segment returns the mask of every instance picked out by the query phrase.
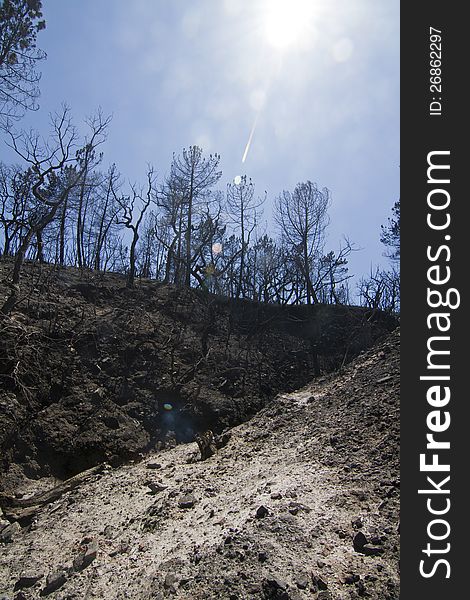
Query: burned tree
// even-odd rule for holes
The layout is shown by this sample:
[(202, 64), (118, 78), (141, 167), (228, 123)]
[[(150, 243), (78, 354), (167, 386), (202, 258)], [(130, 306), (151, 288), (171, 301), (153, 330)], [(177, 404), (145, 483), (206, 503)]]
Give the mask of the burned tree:
[(301, 274), (305, 291), (307, 304), (318, 303), (319, 299), (314, 287), (312, 273), (322, 255), (325, 241), (325, 233), (329, 220), (327, 212), (330, 202), (330, 193), (327, 188), (319, 189), (316, 184), (309, 181), (305, 183), (300, 183), (295, 187), (294, 192), (284, 191), (278, 198), (275, 205), (275, 219), (279, 227), (283, 241), (287, 244), (292, 255), (294, 264)]
[(117, 220), (118, 223), (123, 225), (132, 232), (132, 238), (129, 255), (129, 267), (127, 279), (127, 287), (133, 287), (135, 278), (136, 266), (136, 248), (139, 238), (139, 228), (146, 212), (152, 202), (155, 202), (156, 192), (155, 188), (156, 178), (153, 167), (148, 166), (147, 175), (147, 187), (145, 193), (143, 188), (138, 188), (134, 183), (131, 187), (131, 195), (127, 196), (119, 196), (113, 191), (114, 197), (121, 210)]
[(180, 228), (177, 235), (184, 235), (184, 283), (188, 288), (191, 283), (192, 245), (193, 237), (194, 217), (200, 203), (206, 198), (212, 187), (221, 178), (221, 173), (218, 169), (220, 160), (220, 156), (216, 154), (204, 157), (202, 149), (197, 146), (190, 146), (188, 150), (184, 149), (181, 156), (173, 156), (169, 185), (173, 193), (178, 200), (178, 207), (180, 215)]
[(260, 215), (258, 210), (262, 205), (265, 199), (255, 199), (254, 194), (254, 185), (251, 179), (247, 180), (247, 176), (242, 176), (239, 181), (235, 181), (227, 185), (227, 206), (229, 219), (235, 230), (239, 235), (240, 245), (239, 255), (238, 276), (235, 293), (235, 297), (246, 297), (245, 285), (246, 275), (246, 258), (252, 235), (256, 228)]
[(52, 117), (52, 133), (48, 140), (41, 139), (38, 133), (24, 133), (16, 134), (10, 130), (10, 146), (27, 165), (27, 171), (30, 182), (31, 201), (25, 209), (25, 231), (16, 254), (10, 284), (11, 292), (0, 310), (3, 314), (8, 314), (16, 304), (19, 294), (20, 273), (28, 247), (35, 236), (40, 236), (45, 227), (51, 223), (71, 191), (80, 183), (85, 168), (94, 157), (94, 149), (104, 142), (106, 130), (110, 120), (99, 113), (86, 121), (91, 134), (77, 150), (78, 133), (72, 123), (69, 108), (64, 106), (61, 111)]
[(8, 126), (10, 120), (19, 118), (29, 109), (37, 109), (37, 99), (39, 95), (38, 84), (41, 76), (36, 70), (37, 63), (46, 57), (46, 53), (36, 48), (36, 38), (39, 31), (45, 28), (45, 22), (42, 18), (41, 8), (42, 0), (4, 0), (0, 5), (0, 125)]

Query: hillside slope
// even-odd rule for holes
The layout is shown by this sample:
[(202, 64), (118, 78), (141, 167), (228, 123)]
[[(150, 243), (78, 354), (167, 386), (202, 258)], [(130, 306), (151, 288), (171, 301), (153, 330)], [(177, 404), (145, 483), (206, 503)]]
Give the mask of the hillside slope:
[[(219, 431), (248, 419), (280, 392), (295, 390), (313, 379), (316, 374), (334, 369), (370, 346), (397, 325), (394, 319), (386, 314), (353, 307), (324, 305), (283, 307), (245, 301), (232, 301), (195, 290), (162, 285), (150, 280), (138, 281), (133, 289), (127, 288), (123, 276), (69, 268), (61, 269), (30, 262), (24, 266), (20, 303), (9, 316), (0, 316), (0, 490), (13, 491), (24, 475), (31, 478), (50, 476), (67, 478), (106, 460), (115, 465), (154, 449), (194, 440), (195, 432), (210, 428)], [(0, 302), (8, 293), (7, 281), (11, 263), (3, 259), (0, 263)]]
[[(399, 502), (399, 336), (398, 329), (383, 342), (356, 358), (342, 371), (322, 377), (297, 392), (282, 394), (248, 421), (231, 429), (229, 442), (210, 458), (199, 462), (196, 443), (183, 444), (148, 455), (142, 461), (113, 468), (107, 464), (83, 477), (81, 483), (40, 508), (31, 510), (22, 521), (22, 528), (15, 522), (0, 531), (2, 542), (0, 564), (0, 590), (10, 598), (102, 599), (106, 600), (171, 598), (189, 600), (295, 599), (342, 600), (365, 597), (374, 600), (397, 600), (399, 596), (398, 554)], [(23, 489), (22, 504), (35, 505), (34, 495), (57, 483), (49, 479), (31, 483)], [(21, 513), (20, 499), (4, 498), (4, 511), (11, 521)]]

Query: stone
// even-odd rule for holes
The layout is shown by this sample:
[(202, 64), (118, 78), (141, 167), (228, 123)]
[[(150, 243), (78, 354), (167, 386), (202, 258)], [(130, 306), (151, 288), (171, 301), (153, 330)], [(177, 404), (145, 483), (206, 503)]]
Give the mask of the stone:
[(344, 581), (345, 584), (350, 585), (355, 583), (359, 581), (360, 580), (360, 576), (356, 574), (352, 574), (345, 576)]
[(356, 533), (353, 539), (353, 546), (355, 551), (358, 552), (362, 552), (362, 551), (364, 547), (368, 542), (367, 538), (366, 537), (363, 532), (359, 531), (360, 532)]
[(14, 591), (20, 590), (22, 589), (31, 587), (38, 581), (43, 577), (43, 573), (30, 571), (26, 571), (21, 574), (19, 578), (16, 582), (14, 586)]
[(269, 579), (265, 579), (262, 584), (263, 589), (265, 598), (271, 600), (290, 600), (290, 596), (287, 591), (288, 585), (283, 581), (277, 578), (271, 578)]
[(363, 518), (360, 516), (352, 520), (352, 525), (354, 529), (361, 529), (363, 526)]
[(159, 463), (153, 462), (149, 462), (151, 463), (147, 463), (146, 468), (149, 469), (153, 470), (157, 470), (162, 468), (162, 465)]
[(183, 496), (178, 500), (178, 505), (179, 507), (184, 509), (193, 508), (196, 502), (195, 496), (191, 494), (187, 494)]
[(309, 581), (308, 575), (304, 573), (300, 574), (296, 577), (295, 582), (298, 588), (303, 590), (307, 589)]
[(171, 572), (168, 572), (166, 576), (164, 581), (164, 585), (165, 589), (169, 590), (171, 593), (176, 594), (177, 589), (178, 578), (175, 573)]
[(361, 596), (361, 597), (366, 595), (366, 589), (363, 581), (362, 580), (358, 580), (360, 581), (356, 582), (356, 589), (359, 596)]
[(62, 587), (66, 583), (67, 579), (66, 573), (63, 571), (59, 571), (57, 572), (51, 573), (47, 576), (46, 580), (46, 584), (44, 588), (41, 593), (41, 596), (45, 596), (50, 594), (56, 591)]
[(313, 574), (312, 575), (312, 579), (315, 590), (318, 590), (323, 591), (327, 590), (328, 586), (327, 582), (324, 581), (320, 576)]
[(217, 448), (217, 449), (221, 449), (227, 445), (231, 438), (231, 433), (229, 432), (223, 432), (222, 434), (215, 436), (215, 444)]
[(12, 542), (17, 533), (22, 529), (18, 522), (13, 523), (8, 525), (1, 530), (0, 535), (0, 543), (8, 543)]
[(115, 538), (117, 536), (118, 532), (115, 527), (111, 525), (107, 525), (104, 529), (103, 534), (105, 538), (111, 540)]
[(96, 540), (92, 540), (87, 544), (75, 558), (73, 562), (73, 569), (75, 572), (79, 572), (83, 570), (91, 564), (96, 558), (98, 550), (98, 544)]
[(154, 482), (149, 480), (145, 482), (145, 485), (150, 488), (150, 492), (147, 493), (150, 495), (154, 495), (168, 488), (164, 485), (158, 482)]
[(262, 505), (258, 507), (256, 511), (255, 517), (259, 519), (259, 518), (263, 518), (267, 516), (269, 514), (269, 510), (263, 505)]

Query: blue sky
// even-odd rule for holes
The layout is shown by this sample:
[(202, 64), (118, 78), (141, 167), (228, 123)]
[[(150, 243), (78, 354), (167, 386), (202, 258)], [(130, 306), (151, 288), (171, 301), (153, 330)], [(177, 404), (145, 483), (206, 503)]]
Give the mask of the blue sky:
[[(43, 0), (47, 28), (38, 35), (38, 46), (47, 51), (48, 59), (42, 63), (40, 112), (25, 117), (20, 125), (46, 132), (48, 114), (67, 101), (77, 122), (101, 106), (104, 113), (114, 115), (105, 149), (105, 165), (114, 162), (124, 176), (133, 181), (144, 180), (146, 165), (150, 161), (162, 177), (169, 169), (172, 153), (196, 143), (208, 151), (221, 154), (222, 177), (220, 187), (241, 173), (251, 176), (259, 193), (268, 192), (267, 220), (275, 195), (308, 179), (332, 191), (328, 247), (336, 250), (344, 234), (363, 249), (350, 258), (350, 271), (359, 276), (368, 272), (371, 264), (387, 264), (379, 239), (380, 227), (391, 214), (392, 205), (399, 197), (399, 0), (310, 0), (305, 15), (306, 0), (273, 0)], [(245, 163), (242, 159), (255, 119), (256, 127)], [(273, 23), (274, 10), (285, 11), (280, 22)], [(284, 39), (288, 27), (292, 35)]]

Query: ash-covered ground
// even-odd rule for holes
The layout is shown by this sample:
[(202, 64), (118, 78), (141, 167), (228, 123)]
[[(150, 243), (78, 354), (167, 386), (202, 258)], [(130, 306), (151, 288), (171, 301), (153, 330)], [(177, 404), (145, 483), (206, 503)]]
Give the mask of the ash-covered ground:
[(249, 420), (226, 431), (218, 453), (201, 462), (195, 442), (148, 453), (143, 459), (115, 467), (105, 463), (64, 482), (55, 478), (24, 479), (11, 497), (4, 494), (1, 527), (0, 590), (5, 598), (28, 599), (47, 597), (59, 599), (222, 599), (294, 599), (342, 600), (358, 598), (398, 600), (399, 594), (399, 334), (397, 330), (336, 373), (323, 375), (298, 391), (279, 394)]

